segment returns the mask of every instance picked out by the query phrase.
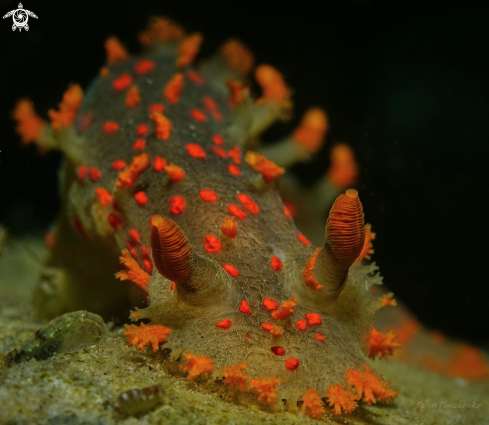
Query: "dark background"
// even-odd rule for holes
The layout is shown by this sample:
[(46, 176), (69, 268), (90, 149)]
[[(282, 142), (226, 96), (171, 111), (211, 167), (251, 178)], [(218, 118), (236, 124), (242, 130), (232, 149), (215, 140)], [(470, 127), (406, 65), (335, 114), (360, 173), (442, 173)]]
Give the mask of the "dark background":
[[(487, 10), (483, 3), (382, 1), (350, 0), (316, 3), (298, 2), (271, 7), (267, 2), (150, 1), (124, 2), (84, 2), (24, 0), (24, 7), (36, 13), (39, 19), (29, 18), (30, 32), (11, 32), (12, 18), (0, 21), (0, 219), (15, 235), (44, 231), (58, 210), (56, 171), (61, 156), (55, 151), (39, 157), (34, 146), (21, 148), (9, 115), (17, 99), (26, 95), (33, 99), (37, 110), (45, 119), (47, 109), (56, 107), (69, 83), (76, 82), (86, 87), (104, 62), (103, 40), (115, 33), (134, 54), (139, 48), (136, 37), (152, 14), (166, 14), (190, 30), (203, 32), (205, 40), (200, 57), (207, 57), (231, 36), (241, 38), (254, 52), (258, 63), (268, 62), (282, 71), (289, 85), (295, 89), (295, 119), (288, 124), (277, 125), (265, 135), (270, 141), (288, 133), (308, 106), (319, 105), (327, 109), (331, 124), (329, 143), (313, 163), (293, 169), (307, 185), (326, 172), (329, 160), (329, 147), (333, 141), (346, 141), (353, 146), (361, 169), (359, 190), (367, 220), (377, 234), (374, 259), (379, 265), (386, 285), (428, 326), (436, 328), (453, 337), (487, 344), (489, 319), (488, 242), (488, 166), (489, 136)], [(0, 16), (17, 7), (18, 1), (0, 0)]]

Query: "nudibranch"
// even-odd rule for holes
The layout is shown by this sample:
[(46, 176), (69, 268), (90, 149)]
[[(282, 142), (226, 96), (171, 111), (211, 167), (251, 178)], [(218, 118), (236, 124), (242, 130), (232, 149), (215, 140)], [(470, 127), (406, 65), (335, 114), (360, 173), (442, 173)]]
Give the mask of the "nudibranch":
[(61, 149), (66, 156), (61, 172), (61, 195), (64, 206), (54, 228), (45, 239), (51, 251), (36, 291), (34, 302), (39, 315), (54, 316), (83, 308), (108, 317), (145, 297), (149, 306), (133, 310), (131, 319), (142, 323), (125, 327), (126, 343), (140, 350), (168, 348), (190, 380), (220, 379), (233, 390), (253, 394), (260, 402), (274, 404), (284, 399), (316, 418), (326, 413), (328, 404), (336, 414), (352, 412), (361, 400), (367, 404), (395, 399), (396, 392), (366, 364), (367, 357), (389, 355), (398, 345), (392, 335), (383, 335), (372, 328), (374, 314), (384, 304), (370, 293), (372, 285), (382, 284), (374, 264), (362, 264), (362, 259), (371, 251), (358, 192), (349, 188), (357, 173), (350, 149), (342, 143), (333, 149), (332, 166), (324, 181), (320, 204), (336, 198), (324, 230), (325, 245), (316, 249), (296, 227), (291, 214), (279, 195), (278, 185), (285, 168), (319, 150), (329, 126), (325, 113), (316, 107), (308, 111), (293, 134), (273, 146), (261, 147), (257, 137), (276, 120), (290, 117), (292, 102), (282, 75), (270, 65), (257, 66), (253, 74), (263, 93), (254, 101), (247, 86), (248, 75), (254, 67), (252, 54), (242, 43), (230, 39), (215, 56), (197, 68), (192, 65), (203, 39), (199, 33), (187, 35), (182, 27), (165, 18), (155, 18), (139, 37), (145, 49), (141, 56), (132, 57), (114, 36), (106, 40), (107, 62), (85, 95), (78, 85), (69, 86), (58, 109), (49, 111), (50, 123), (37, 116), (30, 100), (19, 101), (14, 114), (23, 143), (36, 142), (41, 149)]

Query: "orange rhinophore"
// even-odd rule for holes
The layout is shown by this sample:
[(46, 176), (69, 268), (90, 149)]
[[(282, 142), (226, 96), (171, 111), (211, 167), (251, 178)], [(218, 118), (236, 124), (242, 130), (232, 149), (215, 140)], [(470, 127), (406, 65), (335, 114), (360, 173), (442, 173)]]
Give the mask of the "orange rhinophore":
[(258, 400), (264, 403), (273, 404), (276, 402), (278, 394), (278, 389), (276, 386), (282, 381), (273, 376), (270, 378), (260, 377), (257, 379), (251, 379), (251, 388), (258, 390)]
[(248, 365), (247, 361), (242, 363), (230, 365), (224, 368), (221, 374), (224, 378), (224, 383), (228, 384), (231, 390), (235, 387), (241, 391), (245, 391), (248, 387), (248, 373), (245, 373), (244, 370)]
[(377, 354), (379, 358), (384, 358), (388, 356), (392, 355), (394, 350), (400, 348), (401, 344), (397, 341), (397, 337), (392, 330), (391, 330), (384, 334), (374, 328), (371, 328), (369, 339), (369, 358), (374, 359)]
[(176, 66), (183, 67), (192, 63), (200, 48), (203, 38), (201, 34), (197, 33), (193, 33), (185, 38), (181, 41), (178, 47), (178, 51), (179, 55), (176, 61)]
[(356, 163), (353, 150), (348, 145), (343, 143), (340, 143), (333, 146), (330, 155), (330, 160), (331, 164), (327, 174), (328, 178), (337, 186), (341, 188), (346, 188), (355, 184), (359, 172), (357, 163)]
[(276, 320), (283, 320), (287, 318), (293, 314), (294, 307), (297, 305), (297, 301), (295, 297), (292, 297), (288, 300), (286, 300), (282, 301), (280, 308), (272, 313), (271, 312), (272, 317)]
[(21, 142), (25, 145), (37, 141), (40, 137), (46, 126), (48, 124), (37, 115), (32, 105), (32, 102), (26, 99), (18, 101), (13, 112), (12, 117), (17, 123), (16, 131), (21, 137)]
[(238, 40), (234, 39), (230, 39), (223, 44), (220, 49), (221, 54), (225, 57), (229, 66), (233, 69), (239, 72), (240, 74), (245, 75), (249, 73), (253, 67), (254, 62), (254, 58), (251, 52), (243, 43)]
[(292, 102), (290, 98), (290, 90), (285, 83), (282, 74), (270, 65), (260, 65), (255, 71), (255, 77), (262, 90), (262, 96), (258, 101), (259, 104), (268, 101), (276, 101), (283, 105), (283, 107), (288, 109), (292, 106)]
[(125, 100), (125, 106), (128, 108), (133, 108), (137, 106), (140, 102), (141, 101), (140, 92), (137, 86), (136, 85), (132, 85), (127, 92)]
[(356, 401), (357, 397), (353, 394), (349, 392), (342, 388), (340, 384), (335, 384), (328, 388), (326, 396), (329, 406), (333, 408), (333, 412), (338, 415), (344, 413), (350, 413), (355, 410), (358, 405)]
[(173, 105), (178, 103), (180, 99), (185, 81), (184, 82), (184, 77), (182, 73), (176, 73), (166, 85), (163, 90), (163, 94), (169, 103)]
[(189, 372), (188, 377), (189, 381), (193, 381), (193, 379), (203, 373), (208, 372), (214, 370), (212, 360), (209, 356), (205, 356), (195, 355), (191, 353), (185, 353), (182, 357), (189, 362), (180, 366), (181, 369)]
[(292, 138), (310, 153), (316, 153), (322, 146), (324, 142), (324, 138), (329, 129), (329, 122), (326, 114), (321, 108), (311, 108), (304, 115), (298, 128), (293, 131)]
[(127, 270), (119, 271), (115, 277), (123, 281), (126, 280), (130, 280), (137, 284), (140, 287), (147, 292), (147, 285), (151, 277), (149, 274), (142, 270), (138, 263), (132, 257), (127, 249), (124, 249), (120, 258), (121, 263), (127, 267)]
[(224, 234), (230, 238), (235, 238), (237, 234), (238, 230), (238, 228), (235, 217), (231, 217), (225, 217), (222, 222), (221, 226), (221, 230)]
[(51, 120), (53, 129), (58, 130), (62, 128), (71, 126), (74, 120), (79, 107), (83, 99), (83, 92), (80, 86), (76, 84), (74, 84), (67, 89), (63, 95), (62, 101), (59, 105), (59, 111), (49, 110), (48, 114)]
[(308, 388), (305, 394), (302, 398), (303, 402), (303, 405), (301, 409), (301, 412), (305, 413), (314, 418), (319, 418), (324, 415), (326, 411), (324, 407), (324, 404), (321, 399), (319, 392), (311, 388)]
[(133, 187), (135, 183), (138, 178), (149, 166), (151, 161), (148, 153), (144, 152), (134, 157), (130, 165), (119, 173), (118, 180), (116, 186), (119, 188), (124, 188), (128, 189)]
[(304, 277), (305, 284), (312, 289), (317, 290), (321, 290), (323, 287), (315, 277), (314, 274), (314, 268), (318, 255), (322, 248), (317, 248), (313, 255), (309, 258), (305, 265), (305, 267), (302, 273)]
[(193, 267), (192, 252), (191, 247), (185, 235), (173, 220), (159, 216), (155, 216), (152, 221), (151, 242), (154, 263), (159, 273), (168, 279), (177, 282), (185, 282), (191, 277)]
[(371, 232), (371, 225), (366, 223), (365, 228), (365, 239), (364, 244), (362, 250), (359, 255), (355, 261), (360, 261), (364, 258), (369, 259), (371, 258), (371, 256), (374, 252), (372, 241), (373, 240), (375, 239), (376, 235), (375, 233)]
[(363, 401), (369, 405), (378, 401), (390, 402), (397, 397), (397, 393), (394, 388), (388, 388), (390, 381), (382, 381), (382, 375), (376, 377), (371, 371), (369, 366), (365, 364), (365, 369), (363, 375), (358, 371), (354, 370), (348, 370), (348, 382), (351, 386), (356, 388), (357, 394), (357, 398), (362, 398)]
[(286, 172), (282, 167), (277, 166), (274, 162), (269, 160), (265, 158), (263, 154), (251, 151), (248, 151), (245, 158), (248, 165), (257, 172), (261, 173), (266, 183), (277, 180), (282, 175)]
[(106, 52), (106, 61), (108, 64), (112, 64), (118, 61), (128, 59), (129, 55), (127, 51), (118, 38), (111, 36), (105, 41), (104, 45)]
[(125, 325), (126, 331), (123, 332), (123, 336), (128, 338), (126, 342), (127, 346), (135, 346), (139, 351), (144, 352), (146, 346), (151, 345), (153, 351), (157, 351), (161, 342), (166, 342), (167, 336), (171, 333), (171, 329), (159, 325), (147, 326), (142, 322), (139, 327), (135, 325)]
[(169, 139), (173, 127), (169, 119), (164, 116), (162, 112), (154, 110), (150, 113), (150, 117), (154, 123), (155, 129), (155, 133), (156, 137), (160, 139), (165, 141)]
[(139, 34), (139, 42), (146, 47), (153, 43), (160, 43), (178, 40), (185, 36), (185, 30), (180, 25), (165, 17), (161, 16), (162, 17), (153, 17), (148, 24), (147, 28)]

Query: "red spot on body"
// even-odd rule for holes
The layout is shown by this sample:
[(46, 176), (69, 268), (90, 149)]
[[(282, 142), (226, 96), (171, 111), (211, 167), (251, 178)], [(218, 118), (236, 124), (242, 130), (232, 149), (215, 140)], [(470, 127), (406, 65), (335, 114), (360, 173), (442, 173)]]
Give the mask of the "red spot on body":
[(204, 85), (205, 81), (204, 80), (196, 71), (192, 70), (188, 70), (186, 74), (189, 80), (190, 80), (195, 84), (199, 86), (200, 86)]
[(137, 203), (141, 206), (145, 206), (148, 200), (148, 198), (144, 191), (139, 191), (134, 194), (134, 197)]
[(261, 325), (263, 329), (268, 331), (272, 330), (273, 326), (273, 324), (271, 323), (261, 323)]
[(300, 319), (296, 321), (296, 325), (298, 329), (303, 331), (306, 330), (307, 326), (307, 322), (303, 319)]
[(216, 237), (215, 236), (206, 234), (205, 236), (204, 245), (205, 250), (211, 253), (215, 253), (220, 251), (221, 249), (221, 244), (220, 240)]
[(315, 336), (315, 340), (316, 339), (319, 341), (324, 342), (325, 340), (325, 336), (321, 333), (318, 332)]
[(138, 244), (140, 243), (140, 236), (136, 229), (132, 228), (128, 230), (129, 238), (130, 236), (131, 240)]
[(209, 96), (205, 95), (202, 99), (204, 107), (205, 110), (212, 115), (214, 119), (220, 121), (223, 119), (222, 115), (219, 111), (219, 108), (217, 103), (214, 99)]
[(169, 164), (169, 165), (165, 167), (165, 171), (167, 172), (169, 177), (171, 181), (176, 182), (178, 182), (182, 180), (185, 176), (185, 171), (180, 167), (172, 163)]
[(190, 112), (192, 117), (197, 121), (200, 122), (206, 122), (207, 120), (207, 119), (204, 113), (201, 111), (197, 109), (192, 109)]
[(263, 300), (263, 304), (266, 309), (270, 311), (272, 310), (276, 310), (277, 309), (279, 304), (278, 303), (275, 299), (271, 298), (266, 298)]
[(202, 200), (206, 202), (213, 202), (218, 200), (218, 195), (213, 191), (209, 189), (204, 189), (200, 191), (199, 194)]
[(259, 207), (248, 194), (241, 193), (237, 195), (237, 196), (239, 200), (242, 204), (249, 212), (253, 214), (257, 214), (260, 210)]
[(146, 257), (144, 258), (143, 259), (143, 267), (147, 273), (151, 275), (152, 274), (153, 266), (153, 265), (150, 259)]
[(117, 122), (112, 121), (108, 121), (104, 123), (102, 127), (102, 131), (106, 134), (111, 134), (119, 130), (119, 126)]
[(111, 168), (116, 171), (119, 171), (123, 169), (127, 166), (127, 164), (124, 160), (120, 159), (117, 159), (119, 160), (115, 160), (111, 165)]
[(137, 139), (133, 145), (132, 149), (135, 150), (140, 150), (145, 148), (146, 146), (146, 141), (143, 139)]
[(212, 137), (213, 142), (218, 145), (222, 145), (224, 144), (224, 140), (223, 136), (222, 136), (218, 134), (214, 134)]
[(228, 171), (232, 174), (236, 176), (240, 176), (241, 173), (239, 168), (236, 165), (232, 164), (228, 166)]
[(278, 346), (273, 346), (272, 345), (271, 350), (275, 355), (279, 356), (283, 356), (286, 352), (287, 351), (283, 348)]
[(321, 325), (322, 323), (322, 318), (319, 314), (315, 313), (309, 313), (305, 315), (305, 316), (309, 326), (317, 325)]
[(157, 103), (154, 103), (150, 106), (149, 111), (150, 113), (154, 112), (158, 112), (163, 113), (165, 110), (165, 106), (161, 104)]
[(134, 72), (137, 74), (141, 75), (145, 75), (152, 71), (155, 68), (156, 64), (153, 60), (145, 59), (143, 59), (138, 62), (134, 68)]
[(123, 73), (112, 82), (112, 86), (115, 90), (119, 91), (123, 91), (124, 90), (131, 85), (133, 80), (131, 76), (127, 73)]
[(153, 161), (153, 169), (158, 172), (160, 172), (164, 170), (164, 169), (167, 165), (165, 158), (161, 156), (155, 156), (154, 160)]
[(154, 123), (155, 131), (156, 138), (166, 141), (170, 138), (171, 132), (173, 128), (172, 124), (168, 118), (161, 112), (157, 110), (155, 110), (150, 113), (150, 117)]
[(82, 165), (77, 168), (77, 177), (79, 181), (84, 181), (88, 173), (88, 168), (86, 165)]
[(169, 200), (170, 206), (170, 210), (169, 208), (170, 213), (177, 215), (182, 214), (185, 209), (186, 205), (185, 200), (182, 196), (174, 196)]
[(149, 257), (150, 255), (149, 249), (144, 245), (142, 245), (141, 248), (141, 252), (143, 255), (144, 256)]
[(139, 125), (136, 130), (136, 134), (139, 136), (143, 136), (147, 135), (149, 131), (149, 127), (147, 124), (143, 123)]
[(229, 319), (224, 319), (216, 324), (216, 326), (223, 329), (227, 329), (232, 325), (232, 321)]
[(219, 147), (213, 146), (211, 146), (211, 148), (218, 156), (222, 158), (226, 158), (227, 154), (225, 150)]
[(73, 227), (82, 237), (87, 238), (83, 225), (80, 218), (78, 216), (74, 216), (72, 220), (72, 225)]
[(303, 243), (305, 245), (311, 245), (311, 242), (301, 233), (297, 233), (297, 237), (301, 243)]
[(104, 188), (96, 188), (95, 191), (96, 195), (98, 198), (102, 206), (106, 206), (110, 205), (112, 198), (109, 192)]
[(242, 157), (241, 150), (238, 146), (234, 146), (231, 150), (228, 151), (228, 156), (232, 158), (236, 164), (240, 165), (242, 162)]
[(279, 271), (283, 269), (283, 265), (281, 261), (276, 255), (272, 256), (272, 259), (270, 263), (271, 267), (276, 271)]
[(291, 221), (293, 221), (293, 217), (289, 209), (285, 206), (284, 205), (283, 211), (287, 218)]
[(95, 182), (99, 180), (100, 179), (102, 174), (101, 171), (93, 167), (91, 167), (89, 171), (90, 176), (91, 180)]
[(290, 358), (286, 360), (285, 361), (285, 366), (287, 370), (292, 371), (293, 371), (299, 367), (300, 363), (300, 361), (296, 358)]
[(186, 144), (186, 149), (190, 156), (197, 158), (204, 158), (206, 157), (206, 153), (202, 147), (198, 144)]
[(233, 266), (228, 264), (222, 264), (224, 265), (220, 265), (233, 277), (237, 277), (239, 275), (239, 271)]
[(176, 285), (175, 282), (172, 282), (170, 288), (170, 290), (175, 290)]
[(126, 246), (129, 251), (129, 252), (134, 259), (137, 260), (138, 254), (137, 256), (137, 252), (135, 248), (135, 243), (131, 241), (128, 241), (126, 244)]
[(240, 304), (239, 311), (243, 313), (251, 315), (252, 313), (249, 305), (247, 301), (246, 300), (242, 300)]
[(45, 242), (46, 247), (50, 249), (54, 248), (55, 244), (56, 244), (56, 240), (55, 236), (53, 232), (46, 232), (44, 240)]
[(233, 204), (232, 204), (228, 206), (228, 211), (233, 215), (238, 218), (242, 220), (247, 217), (247, 216), (246, 212), (240, 209), (240, 208)]
[(122, 225), (120, 218), (116, 215), (112, 213), (108, 215), (108, 219), (109, 223), (114, 229), (119, 229)]

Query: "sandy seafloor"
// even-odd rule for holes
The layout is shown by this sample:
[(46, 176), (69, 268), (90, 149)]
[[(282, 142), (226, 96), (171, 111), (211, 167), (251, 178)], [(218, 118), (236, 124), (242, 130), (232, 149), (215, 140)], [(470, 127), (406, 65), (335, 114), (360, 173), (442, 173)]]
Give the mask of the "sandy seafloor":
[[(231, 393), (214, 386), (212, 391), (202, 392), (198, 383), (189, 383), (184, 376), (173, 376), (159, 363), (163, 353), (141, 353), (124, 345), (119, 327), (111, 330), (109, 337), (98, 344), (73, 353), (56, 355), (44, 361), (31, 360), (0, 372), (0, 424), (156, 424), (297, 424), (301, 423), (446, 425), (451, 424), (489, 424), (489, 382), (470, 383), (462, 379), (451, 379), (392, 360), (374, 362), (375, 369), (393, 383), (400, 396), (392, 403), (369, 406), (364, 405), (352, 414), (343, 416), (326, 416), (317, 421), (302, 414), (293, 414), (285, 411), (271, 412), (267, 406), (257, 403), (251, 406), (234, 401)], [(28, 256), (23, 246), (13, 240), (8, 242), (0, 256), (0, 351), (4, 355), (44, 324), (34, 320), (30, 312), (29, 299), (40, 266)], [(112, 407), (120, 393), (131, 389), (147, 387), (159, 383), (165, 391), (161, 404), (139, 417), (119, 415)], [(27, 238), (22, 242), (41, 257), (44, 249), (42, 238)], [(463, 408), (460, 403), (472, 406)]]

